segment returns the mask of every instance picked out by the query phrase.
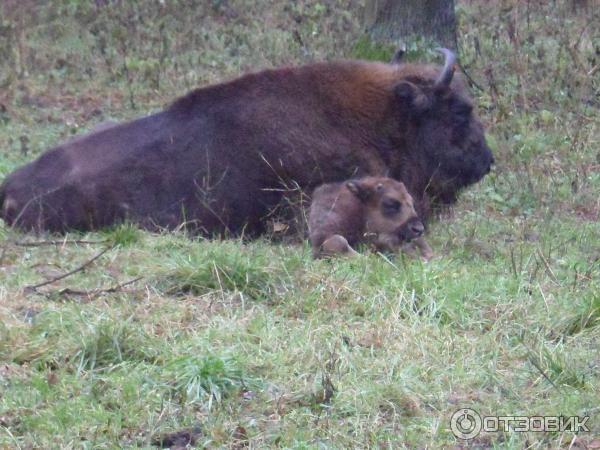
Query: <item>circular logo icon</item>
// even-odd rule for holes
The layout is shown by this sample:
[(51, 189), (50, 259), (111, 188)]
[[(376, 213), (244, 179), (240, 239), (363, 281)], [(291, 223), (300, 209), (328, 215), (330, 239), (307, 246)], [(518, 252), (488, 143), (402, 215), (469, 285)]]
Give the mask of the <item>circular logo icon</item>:
[(476, 437), (480, 432), (482, 428), (482, 419), (478, 412), (472, 409), (467, 408), (458, 410), (451, 416), (450, 426), (453, 433), (457, 438), (467, 440)]

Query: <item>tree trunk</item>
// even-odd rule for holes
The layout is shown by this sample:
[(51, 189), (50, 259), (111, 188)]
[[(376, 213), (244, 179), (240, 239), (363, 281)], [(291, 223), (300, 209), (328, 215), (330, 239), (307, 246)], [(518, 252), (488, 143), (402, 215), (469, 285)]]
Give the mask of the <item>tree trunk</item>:
[(454, 0), (366, 0), (365, 21), (366, 28), (372, 40), (382, 42), (390, 42), (409, 41), (417, 37), (422, 37), (434, 40), (442, 46), (452, 49), (456, 49), (456, 19), (454, 9)]

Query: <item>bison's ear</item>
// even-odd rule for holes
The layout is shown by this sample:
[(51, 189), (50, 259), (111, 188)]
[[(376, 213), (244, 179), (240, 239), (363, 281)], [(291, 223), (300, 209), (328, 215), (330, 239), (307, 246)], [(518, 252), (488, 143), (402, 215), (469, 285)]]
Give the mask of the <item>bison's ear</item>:
[(372, 186), (366, 184), (360, 181), (347, 181), (346, 186), (350, 192), (351, 192), (362, 202), (366, 202), (372, 196), (373, 192)]
[(399, 82), (394, 89), (395, 96), (401, 108), (412, 114), (420, 114), (428, 110), (430, 106), (430, 100), (426, 94), (416, 85), (407, 81)]

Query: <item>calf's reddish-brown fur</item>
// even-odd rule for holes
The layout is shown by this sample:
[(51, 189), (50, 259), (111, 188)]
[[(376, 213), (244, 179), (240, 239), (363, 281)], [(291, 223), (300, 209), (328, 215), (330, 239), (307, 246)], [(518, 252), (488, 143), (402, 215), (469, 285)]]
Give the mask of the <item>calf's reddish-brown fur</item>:
[(198, 89), (181, 98), (159, 113), (106, 128), (63, 143), (10, 174), (0, 188), (0, 215), (8, 225), (24, 229), (62, 231), (70, 229), (90, 230), (128, 219), (147, 228), (176, 228), (185, 222), (190, 229), (210, 235), (227, 233), (255, 235), (264, 231), (264, 216), (286, 196), (285, 187), (296, 186), (309, 193), (318, 185), (366, 175), (385, 175), (403, 181), (414, 198), (419, 215), (427, 217), (430, 203), (451, 203), (462, 188), (479, 180), (488, 172), (493, 159), (485, 142), (483, 130), (460, 77), (453, 77), (448, 58), (445, 67), (413, 64), (389, 64), (361, 61), (338, 61), (264, 71), (221, 84)]
[[(381, 251), (397, 251), (402, 244), (417, 238), (423, 245), (427, 245), (421, 237), (425, 229), (414, 208), (413, 200), (403, 183), (384, 177), (366, 177), (361, 179), (322, 185), (315, 190), (312, 198), (309, 215), (309, 234), (314, 257), (327, 256), (335, 254), (357, 254), (352, 247), (361, 242), (369, 242)], [(422, 256), (429, 258), (430, 254)]]

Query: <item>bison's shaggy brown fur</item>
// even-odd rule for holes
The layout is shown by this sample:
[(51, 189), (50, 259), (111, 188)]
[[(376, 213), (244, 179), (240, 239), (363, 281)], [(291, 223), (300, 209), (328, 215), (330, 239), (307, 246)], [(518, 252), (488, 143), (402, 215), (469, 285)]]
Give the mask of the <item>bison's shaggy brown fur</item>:
[(264, 231), (264, 216), (284, 196), (282, 186), (296, 186), (308, 192), (320, 184), (366, 175), (387, 175), (403, 181), (415, 199), (419, 214), (427, 216), (430, 201), (452, 203), (460, 189), (479, 180), (488, 172), (493, 159), (485, 141), (482, 127), (474, 112), (460, 76), (452, 78), (452, 68), (412, 64), (389, 64), (360, 61), (339, 61), (253, 73), (230, 82), (198, 89), (179, 99), (162, 112), (97, 131), (58, 146), (9, 175), (0, 189), (1, 216), (7, 224), (25, 229), (61, 231), (69, 229), (89, 230), (127, 219), (148, 228), (173, 228), (184, 224), (206, 234), (238, 233), (257, 234)]

